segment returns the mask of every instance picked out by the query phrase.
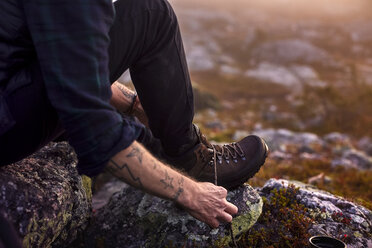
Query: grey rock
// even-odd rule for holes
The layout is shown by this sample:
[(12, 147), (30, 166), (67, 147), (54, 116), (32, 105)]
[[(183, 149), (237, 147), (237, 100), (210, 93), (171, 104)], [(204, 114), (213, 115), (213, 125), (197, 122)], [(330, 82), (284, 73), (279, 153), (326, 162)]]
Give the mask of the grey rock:
[(310, 133), (298, 133), (285, 129), (260, 129), (253, 132), (253, 133), (265, 139), (268, 144), (271, 151), (280, 150), (278, 151), (286, 152), (286, 146), (290, 145), (294, 145), (307, 152), (311, 152), (316, 147), (322, 147), (326, 144), (320, 137), (314, 134)]
[(252, 56), (256, 58), (261, 61), (270, 61), (276, 63), (291, 63), (295, 62), (318, 63), (325, 63), (328, 61), (332, 60), (329, 54), (324, 50), (314, 45), (307, 41), (299, 39), (287, 39), (289, 40), (269, 41), (259, 46), (252, 51)]
[(347, 146), (351, 146), (351, 141), (349, 136), (348, 135), (337, 132), (333, 132), (328, 134), (323, 137), (326, 142), (333, 144), (341, 144)]
[(90, 178), (79, 176), (76, 169), (76, 157), (72, 149), (65, 141), (61, 143), (52, 143), (29, 157), (19, 162), (0, 168), (0, 209), (3, 209), (5, 215), (14, 225), (20, 237), (22, 238), (24, 247), (65, 247), (87, 226), (91, 213), (91, 201)]
[(283, 187), (287, 187), (292, 184), (299, 188), (297, 198), (308, 210), (308, 215), (313, 217), (315, 220), (309, 231), (313, 235), (326, 235), (338, 238), (343, 238), (344, 233), (348, 235), (348, 247), (367, 247), (372, 237), (371, 229), (372, 227), (372, 212), (365, 208), (354, 203), (348, 201), (341, 197), (335, 196), (328, 192), (320, 190), (313, 186), (296, 181), (270, 179), (260, 190), (259, 188), (260, 195), (269, 199), (270, 191), (274, 189), (279, 189)]
[(244, 74), (247, 77), (254, 78), (259, 80), (268, 82), (282, 85), (293, 88), (298, 91), (302, 88), (301, 84), (301, 80), (291, 71), (287, 68), (283, 66), (265, 62), (261, 62), (257, 68), (247, 70)]
[[(230, 235), (225, 226), (221, 226), (216, 229), (211, 229), (203, 223), (195, 219), (169, 201), (148, 195), (131, 187), (127, 187), (112, 196), (111, 201), (103, 208), (97, 211), (93, 224), (85, 231), (84, 244), (85, 247), (94, 247), (98, 244), (104, 247), (163, 247), (169, 245), (176, 247), (194, 245), (197, 247), (202, 247), (220, 244), (225, 246), (230, 240)], [(256, 191), (248, 185), (244, 185), (229, 193), (228, 200), (237, 205), (239, 209), (239, 213), (233, 220), (232, 226), (234, 235), (238, 237), (242, 233), (247, 231), (256, 221), (261, 214), (263, 202)]]
[(345, 149), (334, 149), (333, 153), (338, 156), (332, 160), (332, 166), (342, 166), (346, 168), (353, 168), (363, 170), (368, 170), (372, 169), (372, 157), (367, 155), (367, 154), (362, 151), (357, 150), (353, 148), (349, 149), (347, 148), (343, 148)]
[(332, 167), (336, 167), (340, 166), (350, 169), (350, 168), (357, 169), (358, 169), (358, 167), (351, 160), (343, 158), (336, 158), (331, 161), (331, 165)]
[(343, 158), (352, 161), (353, 164), (355, 164), (357, 168), (362, 169), (372, 169), (372, 157), (371, 157), (364, 153), (364, 152), (353, 149), (351, 149), (346, 151), (345, 151), (343, 155)]
[(372, 139), (368, 137), (364, 137), (362, 138), (358, 141), (358, 145), (357, 143), (359, 149), (363, 150), (367, 155), (372, 156)]
[(224, 130), (227, 127), (222, 122), (218, 120), (213, 120), (215, 121), (210, 121), (206, 123), (205, 122), (205, 127), (213, 130), (220, 131)]
[(115, 178), (112, 178), (109, 182), (105, 183), (99, 190), (99, 191), (94, 193), (92, 197), (92, 208), (95, 210), (99, 209), (103, 207), (108, 203), (110, 199), (113, 194), (122, 190), (128, 186), (127, 184)]

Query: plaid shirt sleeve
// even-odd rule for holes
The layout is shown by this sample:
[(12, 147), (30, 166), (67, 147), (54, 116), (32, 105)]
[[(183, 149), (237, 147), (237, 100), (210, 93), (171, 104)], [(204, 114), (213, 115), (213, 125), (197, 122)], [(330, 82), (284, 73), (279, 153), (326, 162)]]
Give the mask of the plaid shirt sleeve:
[(109, 30), (113, 21), (114, 11), (111, 0), (23, 0), (24, 11), (29, 31), (33, 41), (44, 79), (48, 97), (53, 106), (56, 110), (69, 138), (70, 144), (74, 147), (79, 159), (78, 168), (79, 172), (91, 176), (97, 175), (112, 156), (129, 146), (136, 137), (135, 129), (130, 122), (123, 120), (108, 102), (112, 94), (110, 89), (108, 63)]

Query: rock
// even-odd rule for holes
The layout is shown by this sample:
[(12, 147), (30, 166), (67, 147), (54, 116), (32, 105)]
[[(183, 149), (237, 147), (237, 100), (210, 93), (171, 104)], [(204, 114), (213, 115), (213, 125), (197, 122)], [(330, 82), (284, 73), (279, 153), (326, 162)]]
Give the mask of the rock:
[(345, 147), (347, 148), (339, 149), (333, 149), (333, 153), (337, 156), (331, 162), (332, 166), (342, 166), (346, 168), (353, 168), (361, 170), (367, 170), (372, 169), (372, 158), (362, 151), (357, 150), (353, 148), (351, 148)]
[(365, 137), (361, 138), (358, 142), (358, 148), (364, 151), (367, 155), (372, 156), (372, 139), (368, 137)]
[(343, 158), (336, 158), (331, 161), (331, 166), (334, 167), (340, 166), (350, 169), (358, 169), (358, 168), (351, 160)]
[(310, 153), (305, 152), (301, 153), (299, 157), (303, 160), (323, 160), (324, 158), (324, 156), (320, 154), (314, 153)]
[(288, 69), (286, 67), (265, 62), (263, 62), (258, 65), (258, 67), (253, 69), (247, 70), (244, 74), (245, 76), (263, 81), (282, 85), (293, 88), (297, 91), (301, 90), (302, 88), (301, 82), (298, 77)]
[(314, 134), (310, 133), (298, 133), (285, 129), (261, 129), (253, 131), (253, 134), (263, 137), (268, 144), (271, 151), (280, 150), (278, 151), (286, 152), (286, 146), (296, 146), (300, 150), (308, 152), (313, 152), (319, 148), (324, 146), (325, 142), (321, 138)]
[(352, 147), (350, 138), (348, 135), (339, 133), (340, 132), (333, 132), (324, 136), (323, 139), (328, 143), (333, 145), (337, 145), (347, 147)]
[(270, 179), (259, 191), (261, 196), (269, 197), (271, 190), (286, 187), (292, 184), (299, 188), (297, 198), (307, 209), (307, 215), (308, 215), (315, 219), (309, 231), (311, 235), (326, 235), (342, 239), (352, 248), (368, 247), (370, 240), (372, 240), (372, 213), (370, 210), (325, 191), (319, 190), (313, 186), (294, 181)]
[(52, 143), (31, 156), (19, 162), (0, 168), (0, 207), (4, 212), (5, 216), (14, 224), (19, 235), (23, 240), (23, 247), (66, 247), (86, 226), (91, 213), (91, 186), (89, 178), (79, 176), (76, 169), (76, 157), (71, 147), (65, 142), (59, 143)]
[(237, 75), (241, 73), (241, 70), (239, 68), (229, 65), (224, 64), (226, 65), (221, 65), (219, 70), (221, 74), (233, 75)]
[(93, 210), (97, 210), (103, 207), (108, 203), (110, 199), (113, 194), (122, 190), (128, 186), (127, 184), (115, 178), (112, 178), (112, 179), (104, 184), (98, 191), (93, 194), (92, 199), (92, 206)]
[(213, 58), (205, 45), (198, 45), (194, 43), (191, 45), (189, 45), (186, 39), (185, 44), (186, 50), (188, 55), (187, 58), (187, 62), (190, 68), (190, 70), (195, 71), (205, 71), (214, 69), (215, 65), (214, 58)]
[[(169, 201), (148, 195), (131, 187), (127, 187), (120, 192), (114, 194), (111, 199), (108, 205), (97, 211), (93, 224), (85, 231), (84, 244), (85, 247), (96, 247), (99, 243), (101, 247), (164, 247), (168, 245), (175, 247), (188, 246), (202, 247), (218, 245), (225, 246), (230, 240), (230, 234), (223, 225), (216, 229), (211, 229), (203, 223), (195, 219)], [(242, 233), (247, 231), (256, 221), (261, 213), (263, 202), (255, 190), (250, 185), (244, 185), (229, 193), (228, 200), (237, 205), (239, 209), (238, 216), (234, 218), (232, 225), (234, 235), (238, 237)]]
[(327, 64), (331, 60), (330, 56), (326, 51), (319, 48), (307, 41), (299, 39), (289, 39), (285, 40), (271, 41), (266, 42), (254, 49), (251, 56), (256, 58), (260, 61), (270, 61), (274, 63), (292, 63), (296, 62), (313, 63), (318, 63)]
[(364, 152), (353, 149), (350, 149), (345, 151), (342, 158), (345, 159), (352, 161), (353, 164), (359, 169), (372, 169), (372, 157), (370, 157), (366, 154)]
[(227, 127), (222, 122), (218, 120), (213, 120), (215, 121), (210, 121), (205, 123), (205, 127), (209, 129), (211, 129), (215, 132), (219, 132), (225, 129)]
[(243, 130), (236, 130), (233, 135), (232, 138), (235, 142), (236, 141), (240, 140), (251, 134), (250, 132)]
[(270, 155), (271, 158), (278, 161), (286, 160), (290, 160), (294, 157), (289, 153), (287, 153), (276, 150), (276, 151), (271, 152)]

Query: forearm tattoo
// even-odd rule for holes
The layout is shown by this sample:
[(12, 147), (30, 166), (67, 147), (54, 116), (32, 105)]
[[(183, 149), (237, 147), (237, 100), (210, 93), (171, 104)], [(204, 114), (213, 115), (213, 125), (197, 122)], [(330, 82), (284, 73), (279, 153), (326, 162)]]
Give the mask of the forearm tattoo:
[(178, 186), (179, 186), (177, 191), (173, 197), (173, 200), (176, 201), (178, 200), (179, 196), (183, 193), (184, 189), (183, 187), (184, 179), (182, 176), (178, 181)]
[(133, 146), (131, 152), (130, 150), (130, 154), (129, 152), (126, 157), (128, 158), (133, 157), (137, 158), (141, 165), (142, 163), (143, 152), (142, 152), (139, 147), (135, 146)]
[(139, 177), (135, 176), (132, 172), (130, 168), (127, 163), (121, 164), (121, 165), (117, 163), (113, 160), (111, 158), (110, 163), (113, 165), (111, 166), (107, 166), (106, 169), (117, 177), (121, 180), (125, 182), (128, 180), (120, 174), (124, 173), (128, 175), (130, 180), (132, 181), (133, 185), (138, 187), (138, 188), (142, 189), (144, 188), (142, 183)]
[(156, 170), (158, 167), (158, 165), (156, 161), (155, 160), (151, 160), (151, 162), (153, 165), (153, 170)]
[(133, 92), (122, 85), (118, 83), (115, 83), (115, 85), (122, 93), (126, 98), (131, 99), (133, 98), (134, 92)]
[(164, 185), (164, 189), (170, 188), (172, 189), (174, 188), (173, 184), (173, 180), (174, 178), (169, 176), (168, 171), (166, 170), (164, 170), (165, 174), (165, 178), (160, 180), (160, 182)]

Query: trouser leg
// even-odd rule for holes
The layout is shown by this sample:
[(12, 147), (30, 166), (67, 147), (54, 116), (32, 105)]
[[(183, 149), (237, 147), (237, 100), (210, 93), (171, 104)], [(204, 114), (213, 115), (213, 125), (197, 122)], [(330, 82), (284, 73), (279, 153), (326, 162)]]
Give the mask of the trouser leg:
[(116, 18), (110, 33), (111, 45), (109, 50), (110, 58), (110, 78), (113, 83), (129, 67), (133, 82), (137, 91), (144, 109), (149, 119), (149, 126), (155, 137), (159, 138), (166, 153), (170, 156), (177, 156), (194, 146), (197, 139), (193, 129), (192, 122), (194, 113), (193, 106), (193, 94), (177, 19), (169, 3), (165, 0), (120, 0), (115, 2)]

